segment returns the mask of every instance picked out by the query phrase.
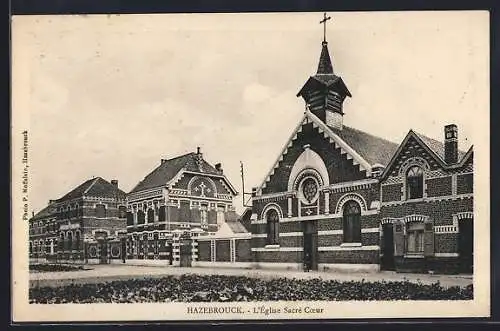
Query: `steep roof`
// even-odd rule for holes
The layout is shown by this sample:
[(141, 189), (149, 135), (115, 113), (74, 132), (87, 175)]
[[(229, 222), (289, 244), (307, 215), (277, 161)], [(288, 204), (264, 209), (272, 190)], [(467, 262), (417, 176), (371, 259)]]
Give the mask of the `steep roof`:
[(308, 95), (313, 91), (322, 90), (325, 88), (338, 91), (344, 96), (352, 96), (346, 85), (340, 76), (335, 75), (332, 63), (328, 49), (328, 43), (324, 40), (322, 43), (322, 48), (316, 74), (310, 77), (298, 93), (297, 96), (303, 96), (307, 103)]
[(249, 232), (244, 226), (241, 222), (237, 221), (229, 221), (225, 223), (229, 226), (233, 233), (247, 233)]
[(31, 220), (41, 219), (47, 217), (51, 215), (51, 214), (49, 206), (47, 206), (41, 210), (32, 217)]
[(322, 48), (320, 56), (319, 64), (318, 65), (317, 74), (334, 74), (333, 67), (329, 53), (327, 45), (328, 45), (326, 41), (322, 41)]
[(111, 198), (116, 197), (121, 198), (125, 198), (125, 192), (121, 190), (117, 187), (109, 182), (100, 177), (96, 177), (88, 180), (78, 186), (56, 201), (56, 202), (60, 202), (77, 198), (81, 197), (85, 195), (95, 197), (107, 197)]
[(135, 186), (130, 193), (152, 188), (163, 186), (174, 177), (183, 169), (188, 171), (199, 172), (210, 174), (219, 175), (220, 173), (212, 166), (203, 159), (201, 157), (200, 167), (197, 161), (199, 154), (192, 152), (190, 153), (166, 160), (162, 160), (161, 164), (157, 167)]
[(344, 125), (341, 130), (332, 127), (328, 127), (368, 162), (372, 165), (379, 164), (386, 166), (390, 161), (393, 155), (398, 148), (398, 144), (362, 131)]
[[(424, 135), (415, 131), (413, 131), (431, 150), (443, 160), (445, 159), (445, 148), (444, 143)], [(458, 161), (462, 160), (462, 159), (465, 155), (467, 153), (461, 150), (458, 150)]]

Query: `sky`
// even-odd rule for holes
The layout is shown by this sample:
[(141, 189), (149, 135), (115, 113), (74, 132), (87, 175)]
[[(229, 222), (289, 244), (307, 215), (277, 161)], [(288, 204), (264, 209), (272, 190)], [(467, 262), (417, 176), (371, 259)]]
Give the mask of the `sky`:
[[(244, 162), (246, 192), (261, 184), (304, 112), (304, 101), (295, 95), (317, 67), (323, 35), (322, 13), (210, 14), (35, 16), (13, 17), (13, 61), (25, 71), (26, 84), (16, 84), (16, 70), (13, 74), (15, 96), (22, 95), (22, 107), (13, 107), (13, 115), (29, 115), (29, 209), (36, 212), (45, 207), (50, 199), (57, 199), (84, 181), (96, 176), (118, 180), (120, 188), (128, 192), (164, 159), (195, 151), (200, 146), (206, 160), (213, 164), (220, 162), (228, 179), (241, 193), (240, 161)], [(411, 129), (442, 141), (444, 124), (458, 124), (460, 149), (467, 150), (473, 143), (476, 149), (489, 140), (489, 44), (487, 12), (443, 12), (394, 12), (328, 13), (332, 17), (327, 26), (327, 38), (335, 72), (342, 77), (353, 96), (344, 103), (344, 124), (399, 143)], [(238, 212), (243, 211), (240, 195), (234, 202)]]

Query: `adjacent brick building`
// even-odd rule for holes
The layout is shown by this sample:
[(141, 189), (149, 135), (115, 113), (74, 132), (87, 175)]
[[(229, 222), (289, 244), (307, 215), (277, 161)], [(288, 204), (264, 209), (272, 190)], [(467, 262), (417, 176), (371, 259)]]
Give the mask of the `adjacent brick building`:
[[(134, 260), (168, 260), (168, 264), (188, 264), (197, 259), (197, 245), (194, 237), (216, 233), (221, 225), (228, 219), (236, 218), (232, 202), (233, 198), (237, 193), (223, 173), (221, 164), (211, 165), (204, 160), (199, 147), (197, 151), (166, 160), (161, 160), (160, 164), (138, 184), (127, 196), (127, 259)], [(185, 248), (187, 253), (183, 254), (183, 246), (189, 244), (193, 247)]]
[(472, 146), (466, 154), (457, 148), (458, 132), (456, 125), (446, 125), (444, 143), (439, 142), (411, 130), (402, 143), (381, 177), (381, 261), (383, 269), (402, 271), (468, 272), (472, 272), (473, 260), (473, 151)]
[(118, 188), (118, 181), (114, 180), (109, 182), (100, 177), (96, 177), (86, 181), (69, 192), (59, 199), (50, 201), (47, 207), (30, 219), (30, 258), (37, 258), (42, 257), (48, 261), (61, 262), (85, 262), (108, 263), (112, 260), (123, 260), (124, 256), (123, 243), (120, 239), (120, 235), (125, 233), (126, 216), (125, 193)]

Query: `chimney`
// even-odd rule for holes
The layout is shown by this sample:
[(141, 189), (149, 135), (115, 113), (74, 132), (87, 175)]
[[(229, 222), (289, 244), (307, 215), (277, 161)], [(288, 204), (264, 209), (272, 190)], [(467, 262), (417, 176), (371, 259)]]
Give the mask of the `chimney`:
[(203, 172), (203, 154), (201, 152), (201, 148), (199, 147), (197, 147), (196, 160), (197, 165), (200, 172)]
[(215, 168), (218, 173), (223, 174), (223, 171), (221, 163), (217, 163), (216, 165), (215, 163)]
[(161, 164), (165, 163), (167, 160), (168, 159), (161, 159)]
[(118, 180), (114, 179), (112, 181), (111, 179), (111, 184), (116, 187), (118, 187)]
[(458, 159), (458, 130), (456, 124), (449, 124), (444, 127), (445, 135), (444, 143), (445, 149), (445, 162), (448, 164), (453, 164), (457, 163)]
[(252, 187), (252, 191), (251, 195), (252, 197), (256, 197), (257, 195), (257, 190), (258, 188), (256, 187)]
[(55, 200), (51, 200), (53, 199), (49, 200), (49, 203), (47, 204), (51, 205), (55, 203)]

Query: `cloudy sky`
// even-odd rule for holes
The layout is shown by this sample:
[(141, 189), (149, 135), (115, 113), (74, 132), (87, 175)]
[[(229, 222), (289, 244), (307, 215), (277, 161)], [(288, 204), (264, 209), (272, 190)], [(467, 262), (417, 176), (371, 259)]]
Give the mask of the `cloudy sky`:
[[(319, 22), (323, 13), (272, 14), (218, 14), (15, 17), (13, 25), (13, 59), (27, 73), (27, 83), (13, 87), (23, 99), (23, 107), (13, 109), (14, 115), (29, 114), (30, 190), (30, 209), (38, 212), (51, 199), (58, 198), (87, 179), (100, 176), (108, 180), (118, 179), (120, 187), (127, 192), (160, 163), (160, 158), (169, 158), (201, 148), (207, 161), (214, 163), (221, 162), (228, 179), (241, 193), (240, 160), (245, 164), (247, 191), (261, 183), (304, 111), (303, 101), (295, 96), (309, 76), (315, 72), (320, 52), (323, 29)], [(335, 72), (342, 76), (353, 96), (345, 105), (345, 124), (399, 143), (411, 128), (439, 140), (443, 140), (443, 125), (450, 123), (458, 124), (461, 149), (466, 149), (472, 144), (477, 146), (488, 140), (489, 93), (488, 17), (486, 12), (329, 13), (333, 18), (326, 30)], [(241, 212), (241, 197), (234, 202)]]

